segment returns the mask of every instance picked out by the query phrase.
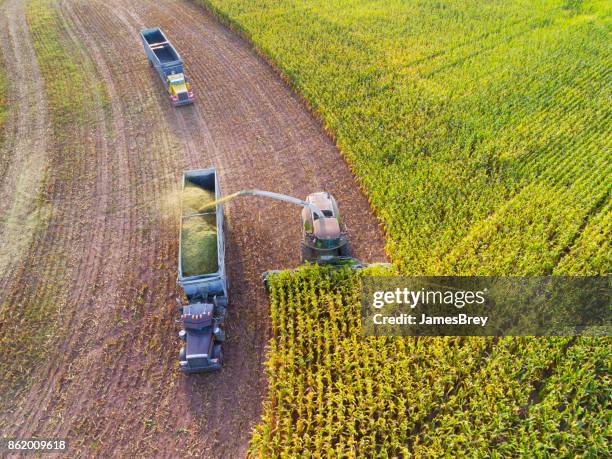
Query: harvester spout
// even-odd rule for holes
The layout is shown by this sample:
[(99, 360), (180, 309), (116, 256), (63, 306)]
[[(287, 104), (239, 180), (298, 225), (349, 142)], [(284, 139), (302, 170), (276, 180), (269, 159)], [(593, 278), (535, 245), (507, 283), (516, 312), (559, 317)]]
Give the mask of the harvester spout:
[(267, 198), (290, 203), (310, 209), (319, 218), (323, 219), (326, 217), (321, 210), (315, 205), (304, 200), (278, 193), (254, 189), (245, 189), (229, 195), (207, 205), (206, 207), (210, 207), (224, 203), (240, 196), (254, 196)]

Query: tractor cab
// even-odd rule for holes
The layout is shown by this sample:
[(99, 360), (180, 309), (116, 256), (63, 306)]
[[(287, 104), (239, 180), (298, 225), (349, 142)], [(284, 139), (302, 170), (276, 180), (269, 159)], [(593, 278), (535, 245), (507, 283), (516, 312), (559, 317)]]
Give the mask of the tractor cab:
[(185, 77), (183, 73), (177, 73), (175, 74), (171, 74), (167, 76), (167, 82), (168, 90), (171, 100), (174, 105), (183, 105), (192, 102), (194, 98), (189, 81)]
[(220, 343), (224, 341), (224, 333), (220, 326), (222, 322), (215, 315), (215, 304), (199, 302), (183, 306), (181, 317), (183, 328), (178, 335), (186, 344), (181, 348), (179, 356), (180, 367), (182, 371), (187, 373), (216, 370), (221, 368), (223, 356)]
[(303, 239), (302, 244), (302, 260), (315, 263), (334, 263), (339, 261), (352, 259), (349, 242), (341, 227), (339, 211), (335, 199), (327, 192), (316, 192), (307, 196), (306, 201), (320, 210), (322, 215), (315, 212), (310, 208), (306, 207), (302, 210)]

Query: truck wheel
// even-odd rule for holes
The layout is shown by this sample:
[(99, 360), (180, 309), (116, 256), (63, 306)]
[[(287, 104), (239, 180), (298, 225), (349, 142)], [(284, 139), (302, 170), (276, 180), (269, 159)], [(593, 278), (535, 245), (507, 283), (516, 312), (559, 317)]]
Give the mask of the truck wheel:
[(213, 352), (213, 354), (218, 360), (219, 365), (220, 364), (223, 364), (223, 352), (222, 347), (219, 343), (219, 345), (215, 345)]
[(225, 341), (225, 332), (221, 329), (219, 327), (219, 329), (214, 335), (217, 342), (221, 343)]

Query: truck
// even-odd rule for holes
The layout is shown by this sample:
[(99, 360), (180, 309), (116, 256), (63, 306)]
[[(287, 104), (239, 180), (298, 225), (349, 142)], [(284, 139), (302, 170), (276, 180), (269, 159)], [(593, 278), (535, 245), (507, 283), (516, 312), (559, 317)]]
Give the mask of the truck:
[(140, 34), (144, 49), (150, 64), (158, 73), (169, 95), (170, 100), (174, 106), (179, 106), (193, 103), (194, 99), (190, 81), (185, 77), (183, 62), (180, 56), (160, 28), (155, 27), (141, 30)]
[(223, 205), (218, 203), (206, 209), (193, 211), (187, 208), (185, 202), (188, 192), (194, 189), (209, 193), (213, 202), (220, 199), (220, 189), (217, 174), (214, 168), (184, 171), (182, 187), (182, 211), (179, 238), (178, 272), (177, 283), (182, 289), (187, 300), (186, 306), (179, 302), (182, 327), (178, 337), (184, 342), (179, 354), (180, 369), (186, 373), (206, 372), (220, 369), (223, 361), (222, 345), (225, 335), (222, 327), (226, 314), (228, 294), (228, 284), (225, 269), (224, 224)]

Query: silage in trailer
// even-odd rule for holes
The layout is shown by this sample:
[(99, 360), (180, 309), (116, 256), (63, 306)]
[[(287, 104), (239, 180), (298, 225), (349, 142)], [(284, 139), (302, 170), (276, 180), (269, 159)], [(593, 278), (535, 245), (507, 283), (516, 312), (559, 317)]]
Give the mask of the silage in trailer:
[(206, 190), (187, 180), (183, 192), (182, 207), (181, 256), (182, 272), (185, 277), (197, 276), (212, 273), (218, 271), (218, 264), (216, 218), (215, 209), (205, 209), (206, 205), (216, 200), (214, 192)]

